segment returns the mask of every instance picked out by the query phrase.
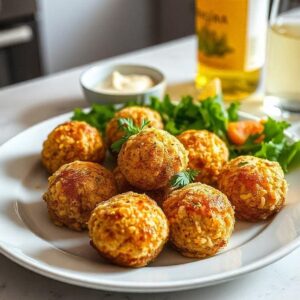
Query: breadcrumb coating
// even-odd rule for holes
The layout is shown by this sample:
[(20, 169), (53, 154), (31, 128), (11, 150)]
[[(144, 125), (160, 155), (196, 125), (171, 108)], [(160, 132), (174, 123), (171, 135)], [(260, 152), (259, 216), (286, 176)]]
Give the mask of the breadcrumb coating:
[(101, 162), (104, 160), (106, 151), (104, 142), (101, 135), (97, 129), (82, 121), (70, 121), (56, 127), (48, 136), (43, 144), (42, 155), (42, 162), (50, 174), (54, 173), (58, 168), (65, 164), (76, 160), (96, 162)]
[(122, 266), (135, 267), (141, 267), (146, 265), (156, 258), (161, 251), (168, 238), (169, 231), (168, 222), (164, 214), (154, 201), (144, 194), (139, 194), (132, 192), (127, 192), (113, 197), (107, 201), (100, 203), (93, 212), (88, 223), (89, 233), (93, 247), (104, 257), (114, 263)]
[(133, 187), (126, 179), (125, 177), (120, 170), (121, 169), (117, 166), (113, 171), (113, 173), (119, 193), (122, 193), (130, 191), (137, 191), (137, 188)]
[(121, 172), (119, 167), (116, 167), (113, 171), (113, 175), (114, 175), (117, 187), (119, 193), (122, 193), (130, 191), (140, 193), (144, 193), (150, 197), (151, 199), (155, 200), (157, 204), (161, 207), (162, 203), (169, 193), (170, 193), (171, 189), (169, 186), (154, 190), (144, 191), (138, 189), (129, 184), (125, 177)]
[(182, 133), (177, 137), (187, 150), (189, 154), (189, 163), (188, 167), (199, 171), (199, 173), (195, 180), (195, 181), (204, 183), (215, 186), (218, 179), (218, 176), (222, 168), (228, 160), (229, 156), (229, 152), (227, 147), (224, 141), (223, 141), (215, 134), (206, 130), (187, 130)]
[(87, 222), (93, 209), (101, 202), (108, 199), (117, 194), (117, 190), (114, 178), (111, 172), (99, 164), (90, 162), (75, 161), (64, 165), (51, 176), (48, 178), (48, 188), (43, 198), (47, 204), (49, 215), (54, 224), (60, 226), (65, 226), (71, 229), (79, 231), (87, 228)]
[(236, 215), (238, 219), (253, 222), (267, 219), (279, 211), (284, 205), (287, 192), (287, 183), (284, 177), (284, 173), (279, 163), (251, 156), (240, 156), (230, 161), (226, 166), (225, 166), (220, 175), (218, 185), (220, 190), (225, 193), (235, 208)]
[(213, 187), (200, 183), (193, 183), (171, 193), (163, 203), (163, 209), (169, 222), (170, 230), (170, 241), (177, 250), (184, 256), (196, 258), (203, 258), (215, 255), (221, 249), (226, 246), (231, 235), (235, 224), (234, 211), (229, 201), (225, 195)]
[(151, 128), (148, 128), (136, 135), (131, 136), (122, 147), (118, 157), (118, 166), (128, 182), (133, 186), (141, 190), (149, 190), (158, 189), (167, 186), (172, 176), (186, 168), (188, 163), (188, 153), (178, 139), (167, 132), (163, 130)]

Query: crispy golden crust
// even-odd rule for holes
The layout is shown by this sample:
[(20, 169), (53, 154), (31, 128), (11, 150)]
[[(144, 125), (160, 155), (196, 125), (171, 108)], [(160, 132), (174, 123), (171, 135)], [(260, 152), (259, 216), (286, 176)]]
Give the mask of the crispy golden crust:
[(149, 108), (144, 107), (132, 106), (133, 107), (128, 107), (121, 110), (116, 113), (114, 118), (109, 121), (106, 127), (106, 138), (108, 149), (111, 145), (111, 144), (118, 140), (124, 135), (124, 131), (121, 129), (119, 129), (118, 120), (120, 118), (131, 118), (135, 125), (141, 126), (143, 120), (147, 120), (151, 123), (147, 126), (150, 127), (161, 129), (163, 128), (163, 123), (161, 117), (159, 113)]
[(171, 193), (167, 199), (163, 202), (163, 209), (169, 222), (170, 230), (170, 240), (174, 247), (184, 256), (198, 258), (203, 258), (211, 256), (215, 254), (226, 245), (233, 231), (235, 221), (233, 208), (226, 196), (219, 191), (212, 187), (201, 183), (193, 183)]
[(118, 166), (128, 182), (135, 187), (142, 190), (152, 190), (167, 186), (172, 176), (177, 173), (186, 168), (188, 163), (188, 157), (187, 152), (184, 147), (176, 138), (165, 131), (152, 128), (143, 130), (142, 132), (129, 138), (127, 142), (123, 145), (118, 156)]
[(280, 210), (283, 206), (285, 201), (287, 190), (287, 184), (284, 178), (284, 174), (280, 166), (277, 162), (273, 162), (255, 157), (251, 156), (239, 156), (228, 163), (224, 168), (220, 175), (218, 185), (220, 190), (227, 195), (229, 199), (235, 208), (236, 215), (238, 219), (254, 222), (267, 219)]
[(229, 156), (229, 152), (227, 147), (225, 143), (216, 135), (206, 130), (187, 130), (182, 133), (177, 137), (184, 146), (189, 153), (189, 168), (194, 169), (199, 171), (199, 175), (196, 177), (196, 181), (212, 185), (215, 185), (217, 181), (219, 173), (228, 160)]
[(139, 194), (131, 192), (127, 192), (116, 196), (106, 201), (99, 204), (92, 214), (88, 223), (89, 235), (91, 239), (91, 243), (99, 252), (102, 256), (119, 265), (133, 267), (141, 267), (146, 265), (156, 258), (162, 249), (168, 238), (169, 231), (168, 222), (164, 214), (154, 201), (144, 194)]
[(42, 162), (50, 174), (55, 172), (60, 167), (66, 163), (69, 163), (76, 160), (96, 162), (100, 162), (104, 160), (105, 154), (105, 145), (101, 135), (98, 130), (85, 122), (77, 121), (70, 121), (58, 126), (51, 132), (43, 143), (42, 158)]
[(137, 190), (137, 188), (133, 187), (126, 179), (125, 177), (120, 170), (121, 169), (118, 166), (113, 170), (113, 174), (116, 182), (117, 188), (119, 193), (123, 193), (125, 192), (132, 191), (136, 192)]
[(152, 199), (156, 201), (157, 205), (158, 204), (161, 208), (164, 201), (170, 193), (171, 189), (169, 186), (167, 186), (159, 189), (146, 191), (144, 193)]
[(121, 172), (118, 166), (113, 171), (113, 175), (114, 175), (117, 187), (119, 193), (129, 192), (130, 191), (138, 193), (144, 193), (157, 202), (157, 204), (161, 207), (162, 203), (167, 196), (170, 192), (170, 190), (171, 190), (169, 186), (154, 190), (144, 191), (138, 189), (129, 184), (125, 177)]
[(76, 161), (65, 165), (64, 165), (51, 176), (48, 178), (48, 190), (43, 196), (43, 198), (47, 204), (49, 215), (54, 224), (61, 226), (65, 226), (78, 231), (87, 228), (87, 222), (93, 209), (102, 201), (106, 200), (117, 194), (117, 190), (114, 178), (111, 172), (100, 165), (96, 163)]

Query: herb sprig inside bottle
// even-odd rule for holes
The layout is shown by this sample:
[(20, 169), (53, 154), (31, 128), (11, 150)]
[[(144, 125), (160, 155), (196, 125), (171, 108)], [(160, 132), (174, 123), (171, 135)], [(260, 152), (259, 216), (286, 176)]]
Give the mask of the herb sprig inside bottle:
[(131, 118), (119, 118), (118, 121), (119, 129), (122, 129), (125, 133), (125, 135), (120, 139), (112, 144), (111, 147), (112, 151), (118, 153), (121, 149), (122, 146), (131, 136), (139, 133), (149, 125), (150, 121), (146, 120), (142, 120), (141, 126), (136, 126)]

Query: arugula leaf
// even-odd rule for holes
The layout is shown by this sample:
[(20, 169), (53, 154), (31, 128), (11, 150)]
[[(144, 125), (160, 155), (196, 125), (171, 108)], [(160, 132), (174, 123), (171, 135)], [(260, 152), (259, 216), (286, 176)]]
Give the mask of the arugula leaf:
[(185, 186), (190, 183), (194, 182), (194, 181), (196, 177), (199, 173), (199, 171), (191, 169), (187, 169), (189, 170), (185, 170), (178, 173), (173, 176), (170, 181), (170, 185), (174, 188), (180, 188)]
[(140, 133), (150, 122), (151, 121), (146, 120), (142, 120), (142, 123), (140, 127), (135, 125), (133, 122), (133, 120), (129, 118), (121, 118), (119, 119), (118, 120), (119, 128), (123, 130), (125, 133), (125, 134), (122, 138), (115, 142), (111, 145), (111, 148), (113, 152), (119, 152), (123, 144), (133, 135)]

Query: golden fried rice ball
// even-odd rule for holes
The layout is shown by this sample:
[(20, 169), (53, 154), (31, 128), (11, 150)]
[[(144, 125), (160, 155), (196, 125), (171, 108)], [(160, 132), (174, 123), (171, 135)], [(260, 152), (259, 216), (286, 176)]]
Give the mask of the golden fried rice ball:
[(132, 192), (127, 192), (116, 196), (104, 202), (101, 202), (93, 212), (88, 223), (89, 235), (91, 239), (91, 243), (99, 252), (104, 257), (114, 263), (122, 266), (137, 267), (141, 267), (146, 265), (156, 258), (161, 251), (168, 238), (169, 231), (168, 222), (164, 214), (154, 201), (144, 194), (139, 194)]
[(113, 173), (117, 187), (119, 193), (122, 193), (130, 191), (135, 191), (138, 189), (134, 187), (126, 180), (126, 178), (125, 177), (120, 170), (121, 169), (117, 166), (113, 171)]
[(143, 192), (152, 199), (161, 207), (162, 207), (164, 201), (167, 197), (169, 195), (170, 191), (171, 190), (169, 186), (167, 186), (159, 189), (147, 191)]
[(146, 191), (138, 190), (140, 189), (134, 187), (127, 181), (125, 177), (121, 172), (119, 167), (117, 166), (113, 171), (113, 175), (114, 175), (118, 191), (120, 193), (131, 191), (139, 193), (144, 193), (157, 202), (157, 203), (160, 207), (162, 203), (167, 196), (170, 190), (170, 186), (160, 188), (160, 189)]
[(100, 162), (104, 160), (105, 154), (105, 145), (101, 135), (97, 129), (82, 121), (70, 121), (58, 126), (51, 132), (43, 143), (42, 158), (42, 163), (51, 174), (55, 172), (60, 167), (66, 163), (69, 163), (76, 160), (96, 162)]
[(225, 193), (235, 208), (235, 212), (238, 219), (253, 222), (264, 220), (276, 213), (283, 207), (285, 201), (287, 190), (287, 184), (282, 169), (278, 163), (251, 156), (240, 156), (228, 162), (224, 168), (220, 175), (218, 185), (220, 190)]
[(234, 215), (234, 211), (229, 201), (225, 195), (213, 187), (200, 183), (193, 183), (171, 193), (167, 199), (163, 202), (163, 209), (169, 222), (170, 230), (170, 240), (174, 247), (184, 256), (196, 258), (203, 258), (211, 256), (215, 254), (227, 244), (233, 230), (235, 221)]
[(118, 166), (128, 182), (135, 187), (142, 190), (152, 190), (167, 186), (172, 176), (186, 168), (188, 163), (188, 153), (178, 139), (167, 132), (159, 129), (152, 128), (148, 128), (136, 135), (131, 136), (122, 147), (118, 157)]
[(43, 196), (43, 198), (47, 204), (50, 217), (54, 224), (60, 226), (65, 226), (71, 229), (79, 231), (87, 228), (87, 222), (93, 209), (101, 202), (108, 199), (117, 194), (117, 190), (114, 178), (111, 172), (102, 166), (96, 163), (90, 162), (75, 161), (64, 165), (51, 176), (48, 178), (48, 190)]
[(120, 139), (124, 135), (124, 131), (119, 128), (118, 121), (119, 118), (131, 118), (136, 126), (141, 126), (143, 120), (147, 120), (151, 123), (147, 126), (150, 127), (161, 129), (163, 128), (163, 123), (161, 117), (159, 113), (151, 109), (146, 107), (133, 106), (131, 107), (127, 107), (121, 110), (116, 113), (114, 118), (109, 121), (106, 127), (106, 138), (108, 146), (109, 147), (115, 142)]
[(222, 168), (228, 160), (229, 156), (229, 152), (227, 147), (224, 141), (223, 141), (215, 134), (206, 130), (187, 130), (182, 133), (177, 137), (184, 146), (189, 153), (189, 163), (188, 167), (199, 171), (199, 173), (195, 180), (206, 184), (215, 185), (219, 174)]

